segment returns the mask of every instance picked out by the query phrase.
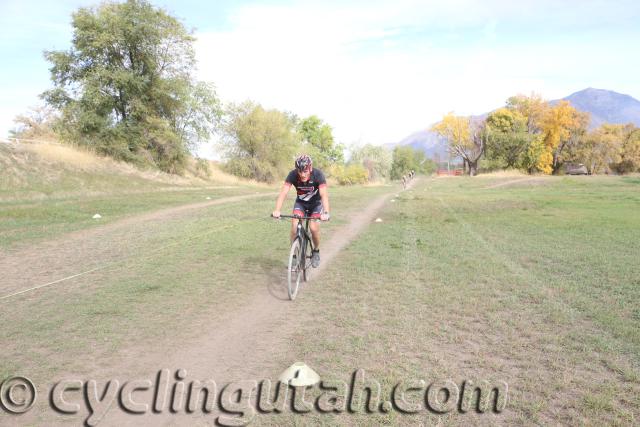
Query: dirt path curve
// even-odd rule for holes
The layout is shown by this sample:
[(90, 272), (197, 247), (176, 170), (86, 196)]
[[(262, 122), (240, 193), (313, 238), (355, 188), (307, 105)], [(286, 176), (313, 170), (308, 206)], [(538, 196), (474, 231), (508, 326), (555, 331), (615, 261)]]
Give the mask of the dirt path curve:
[(524, 178), (520, 178), (498, 183), (484, 187), (483, 189), (491, 189), (510, 186), (520, 184), (528, 183), (533, 184), (541, 183), (546, 179), (542, 177), (526, 177)]
[(136, 251), (143, 241), (153, 237), (152, 230), (156, 227), (166, 226), (166, 222), (179, 218), (188, 212), (213, 206), (267, 196), (273, 197), (277, 193), (261, 193), (247, 195), (226, 197), (204, 202), (193, 203), (132, 216), (98, 227), (69, 233), (54, 239), (30, 245), (26, 245), (8, 250), (0, 250), (0, 300), (9, 300), (11, 296), (30, 289), (37, 289), (45, 285), (56, 285), (67, 279), (102, 268), (110, 262), (119, 259), (125, 258)]
[[(273, 284), (273, 279), (266, 278), (265, 284), (240, 307), (217, 321), (193, 325), (193, 330), (203, 331), (190, 337), (187, 341), (175, 341), (171, 348), (167, 348), (165, 343), (159, 344), (158, 348), (144, 348), (134, 347), (121, 351), (120, 364), (126, 361), (127, 367), (114, 365), (96, 372), (96, 378), (122, 378), (125, 371), (135, 379), (142, 378), (154, 378), (159, 369), (169, 369), (173, 374), (179, 369), (186, 369), (188, 381), (214, 379), (220, 387), (232, 381), (269, 379), (277, 380), (278, 371), (274, 373), (273, 358), (291, 344), (289, 339), (297, 324), (314, 321), (295, 311), (295, 304), (285, 299), (286, 294), (283, 269), (283, 280)], [(372, 223), (392, 193), (388, 193), (375, 199), (366, 207), (352, 217), (350, 222), (334, 232), (332, 238), (322, 244), (322, 265), (313, 271), (309, 282), (301, 288), (298, 298), (305, 298), (305, 286), (321, 286), (320, 277), (322, 272), (346, 246)], [(149, 413), (137, 416), (126, 414), (117, 408), (106, 415), (101, 425), (136, 425), (213, 425), (216, 416), (201, 414), (171, 414), (167, 410), (159, 414)], [(418, 180), (413, 180), (407, 188), (408, 191)]]

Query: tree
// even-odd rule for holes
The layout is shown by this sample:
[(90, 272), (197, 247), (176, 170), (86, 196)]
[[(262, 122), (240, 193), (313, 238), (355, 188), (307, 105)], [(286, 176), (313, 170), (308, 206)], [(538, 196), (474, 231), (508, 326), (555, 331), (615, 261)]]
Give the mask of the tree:
[(409, 146), (398, 146), (394, 148), (392, 155), (392, 165), (390, 173), (392, 179), (399, 179), (403, 176), (407, 174), (414, 166), (413, 155), (413, 148)]
[(193, 76), (195, 68), (194, 39), (178, 20), (144, 0), (129, 0), (124, 3), (106, 2), (95, 8), (81, 8), (72, 16), (73, 38), (70, 51), (45, 51), (45, 58), (52, 63), (51, 76), (55, 87), (42, 95), (51, 106), (60, 110), (62, 115), (60, 133), (63, 140), (92, 147), (98, 151), (124, 160), (154, 163), (168, 172), (180, 172), (189, 149), (197, 142), (208, 139), (220, 115), (220, 106), (212, 86), (196, 82)]
[(369, 180), (376, 180), (388, 178), (390, 174), (393, 158), (392, 153), (388, 150), (380, 146), (376, 146), (369, 144), (367, 144), (361, 147), (353, 149), (350, 162), (362, 165), (368, 172)]
[(19, 115), (15, 117), (14, 122), (18, 125), (14, 130), (10, 131), (12, 137), (24, 139), (41, 140), (52, 141), (56, 139), (54, 128), (56, 124), (57, 120), (56, 112), (49, 106), (32, 107), (26, 114)]
[(314, 162), (319, 168), (326, 169), (331, 165), (336, 163), (341, 164), (344, 162), (344, 148), (340, 143), (335, 145), (331, 127), (316, 116), (313, 115), (300, 121), (298, 127), (298, 131), (301, 135), (306, 146), (304, 148), (311, 156)]
[(489, 114), (486, 121), (486, 125), (492, 136), (487, 142), (487, 146), (485, 150), (485, 155), (487, 159), (501, 162), (507, 168), (511, 168), (522, 167), (527, 150), (531, 143), (533, 135), (528, 132), (527, 127), (527, 119), (516, 109), (501, 108)]
[(405, 175), (411, 171), (420, 172), (431, 169), (432, 163), (428, 162), (423, 151), (414, 149), (413, 147), (406, 145), (408, 146), (396, 146), (392, 153), (392, 162), (390, 176), (393, 179), (398, 179)]
[(545, 116), (546, 112), (549, 108), (549, 105), (539, 94), (533, 93), (529, 96), (521, 94), (508, 98), (506, 105), (506, 108), (512, 111), (516, 111), (525, 119), (526, 125), (526, 131), (530, 134), (540, 133), (542, 130), (542, 122)]
[(611, 165), (620, 161), (621, 157), (623, 125), (610, 125), (606, 124), (585, 136), (579, 145), (576, 145), (568, 154), (569, 158), (583, 163), (591, 174), (596, 174), (604, 172), (609, 172)]
[(546, 150), (544, 154), (544, 160), (541, 164), (541, 170), (546, 173), (557, 173), (562, 164), (561, 157), (565, 147), (572, 142), (577, 144), (586, 131), (589, 121), (589, 114), (580, 112), (573, 108), (568, 101), (561, 101), (557, 104), (546, 111), (542, 121), (542, 129)]
[(620, 162), (614, 165), (614, 168), (620, 173), (626, 173), (640, 170), (640, 128), (636, 128), (633, 124), (628, 124), (623, 127), (620, 158)]
[(442, 121), (434, 125), (432, 129), (446, 139), (449, 144), (449, 149), (452, 154), (462, 157), (465, 163), (469, 168), (469, 175), (474, 176), (477, 174), (478, 162), (484, 152), (489, 133), (484, 121), (471, 120), (470, 118), (452, 115), (453, 113), (446, 114)]
[(272, 182), (277, 178), (281, 178), (292, 168), (295, 154), (301, 150), (300, 135), (296, 132), (294, 119), (285, 113), (277, 110), (266, 110), (259, 105), (248, 102), (237, 105), (230, 105), (226, 115), (227, 119), (223, 126), (223, 146), (227, 160), (226, 169), (235, 175), (260, 181)]

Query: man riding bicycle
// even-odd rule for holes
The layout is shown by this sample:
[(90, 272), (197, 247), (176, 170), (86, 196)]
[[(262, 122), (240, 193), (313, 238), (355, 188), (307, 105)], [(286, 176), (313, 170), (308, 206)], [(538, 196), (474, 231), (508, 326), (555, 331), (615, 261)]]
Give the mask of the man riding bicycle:
[[(277, 198), (275, 209), (272, 215), (275, 219), (281, 216), (281, 209), (287, 194), (292, 185), (296, 188), (297, 194), (293, 210), (293, 215), (314, 217), (324, 221), (329, 220), (329, 200), (325, 176), (321, 170), (313, 168), (311, 157), (303, 154), (295, 159), (295, 169), (288, 174)], [(320, 243), (320, 227), (318, 222), (314, 221), (309, 224), (315, 249), (312, 254), (312, 265), (315, 269), (320, 263), (319, 247)], [(295, 239), (299, 219), (292, 219), (291, 242)]]

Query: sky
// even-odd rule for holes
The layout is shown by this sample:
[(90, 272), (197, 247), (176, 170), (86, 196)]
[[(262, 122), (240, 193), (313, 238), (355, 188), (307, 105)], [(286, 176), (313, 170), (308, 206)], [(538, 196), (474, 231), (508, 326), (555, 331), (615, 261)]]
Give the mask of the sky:
[[(450, 0), (446, 1), (410, 0), (380, 1), (237, 1), (151, 0), (153, 5), (161, 7), (194, 31), (198, 79), (214, 83), (222, 103), (252, 101), (304, 117), (315, 114), (331, 126), (336, 140), (347, 145), (395, 143), (416, 131), (424, 130), (450, 111), (463, 115), (480, 114), (498, 108), (513, 94), (537, 92), (547, 99), (557, 99), (588, 87), (613, 90), (640, 99), (640, 24), (640, 3), (635, 1), (498, 1)], [(71, 14), (80, 7), (98, 5), (98, 1), (70, 0), (0, 0), (0, 138), (15, 126), (12, 118), (41, 103), (38, 95), (52, 86), (43, 50), (69, 50), (72, 37)], [(214, 158), (216, 153), (203, 148), (201, 154)]]

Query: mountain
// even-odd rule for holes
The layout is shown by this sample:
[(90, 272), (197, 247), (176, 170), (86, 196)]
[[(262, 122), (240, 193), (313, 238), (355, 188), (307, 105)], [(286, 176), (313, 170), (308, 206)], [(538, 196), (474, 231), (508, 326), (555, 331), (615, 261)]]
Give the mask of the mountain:
[[(604, 89), (587, 88), (561, 99), (568, 100), (577, 110), (591, 113), (590, 129), (594, 129), (604, 123), (621, 124), (633, 123), (640, 128), (640, 102), (631, 96)], [(409, 145), (415, 149), (423, 150), (429, 158), (433, 158), (437, 154), (442, 159), (446, 159), (448, 155), (446, 141), (436, 133), (425, 129), (414, 133), (395, 143), (384, 144), (385, 148), (392, 150), (395, 146)], [(473, 118), (484, 118), (489, 113), (485, 113)], [(551, 105), (556, 103), (560, 100), (552, 100)]]
[[(632, 123), (640, 127), (640, 102), (629, 95), (623, 94), (608, 90), (591, 88), (587, 88), (561, 99), (570, 101), (571, 105), (581, 111), (591, 113), (590, 129), (597, 128), (603, 123), (622, 124)], [(558, 102), (556, 100), (551, 103)]]
[(446, 140), (436, 133), (428, 130), (422, 130), (413, 133), (397, 143), (390, 143), (382, 145), (391, 151), (396, 146), (410, 146), (415, 149), (424, 151), (428, 158), (434, 158), (438, 156), (442, 159), (446, 159), (448, 157), (447, 144)]

